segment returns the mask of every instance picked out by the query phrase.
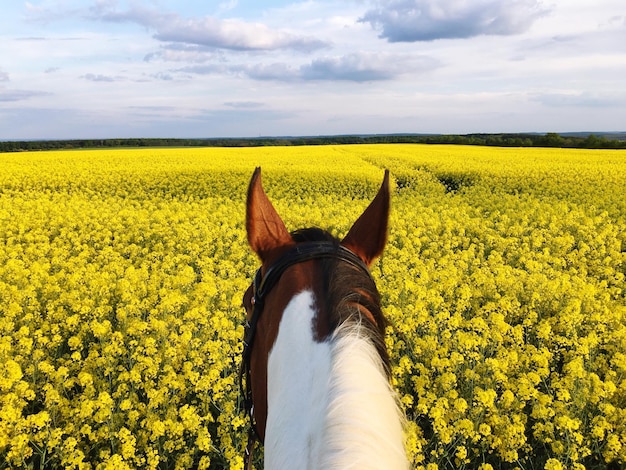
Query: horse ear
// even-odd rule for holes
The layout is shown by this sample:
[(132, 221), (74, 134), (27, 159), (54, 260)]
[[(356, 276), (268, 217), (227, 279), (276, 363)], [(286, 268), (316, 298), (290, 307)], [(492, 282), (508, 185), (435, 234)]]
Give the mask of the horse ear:
[(351, 228), (346, 236), (341, 243), (362, 258), (365, 263), (369, 266), (373, 260), (382, 254), (387, 238), (387, 230), (390, 205), (389, 171), (385, 170), (383, 182), (377, 194), (374, 199), (357, 220)]
[(251, 179), (248, 190), (246, 212), (246, 226), (248, 241), (252, 249), (258, 254), (262, 261), (265, 261), (269, 251), (293, 241), (283, 221), (274, 208), (263, 189), (261, 179), (261, 168), (257, 167), (254, 172)]

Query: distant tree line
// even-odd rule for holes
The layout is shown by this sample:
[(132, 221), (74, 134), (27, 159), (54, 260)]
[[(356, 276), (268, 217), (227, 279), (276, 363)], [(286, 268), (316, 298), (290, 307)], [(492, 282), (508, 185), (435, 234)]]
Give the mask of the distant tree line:
[(544, 147), (610, 149), (626, 149), (626, 134), (586, 135), (549, 133), (545, 134), (512, 134), (427, 135), (415, 134), (366, 135), (316, 136), (308, 137), (213, 138), (197, 139), (149, 138), (108, 139), (47, 140), (43, 141), (0, 141), (0, 152), (76, 149), (164, 147), (238, 147), (283, 146), (345, 144), (406, 143), (475, 145), (509, 147)]

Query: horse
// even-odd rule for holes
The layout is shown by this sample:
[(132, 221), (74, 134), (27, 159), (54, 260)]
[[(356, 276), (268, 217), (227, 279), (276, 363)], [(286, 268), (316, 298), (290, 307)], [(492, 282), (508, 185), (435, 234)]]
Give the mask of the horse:
[(390, 365), (384, 339), (387, 321), (380, 308), (380, 296), (368, 267), (382, 252), (386, 243), (390, 202), (389, 173), (386, 169), (383, 182), (377, 194), (341, 241), (319, 228), (298, 229), (290, 233), (263, 189), (260, 168), (255, 168), (248, 188), (246, 208), (246, 228), (249, 245), (261, 260), (261, 266), (243, 297), (243, 304), (246, 310), (246, 324), (240, 380), (244, 403), (251, 420), (251, 427), (246, 459), (250, 468), (255, 437), (264, 444), (264, 464), (266, 469), (408, 469), (408, 464), (403, 442), (403, 418), (396, 396), (389, 383)]

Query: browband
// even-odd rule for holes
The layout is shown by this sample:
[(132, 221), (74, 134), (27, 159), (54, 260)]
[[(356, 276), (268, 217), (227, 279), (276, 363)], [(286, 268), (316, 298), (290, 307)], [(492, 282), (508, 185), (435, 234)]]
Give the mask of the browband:
[(367, 266), (360, 257), (347, 248), (342, 245), (331, 242), (319, 242), (308, 242), (300, 243), (279, 257), (267, 270), (264, 276), (261, 275), (261, 268), (257, 271), (254, 281), (254, 296), (255, 308), (259, 302), (263, 303), (265, 297), (278, 281), (285, 270), (292, 265), (307, 261), (314, 259), (327, 258), (335, 258), (349, 263), (365, 272), (371, 278), (371, 274)]

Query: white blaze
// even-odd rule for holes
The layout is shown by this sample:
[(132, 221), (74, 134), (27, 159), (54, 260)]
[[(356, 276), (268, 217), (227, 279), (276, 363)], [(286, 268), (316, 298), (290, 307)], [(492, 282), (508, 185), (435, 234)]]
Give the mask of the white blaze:
[(313, 339), (314, 299), (312, 293), (307, 290), (293, 297), (286, 308), (281, 319), (277, 338), (268, 358), (268, 411), (265, 442), (265, 469), (306, 469), (311, 468), (307, 463), (318, 461), (320, 441), (324, 423), (323, 417), (327, 403), (328, 385), (331, 366), (330, 342), (318, 343)]

